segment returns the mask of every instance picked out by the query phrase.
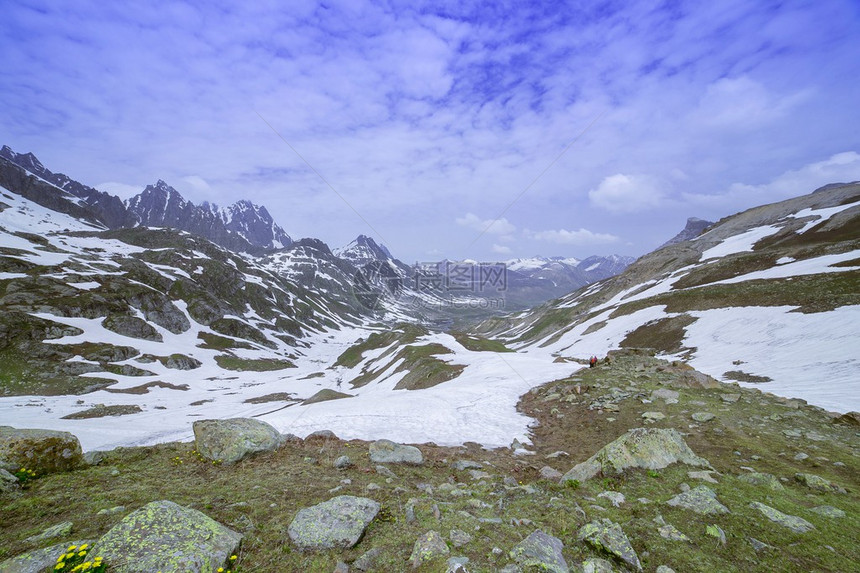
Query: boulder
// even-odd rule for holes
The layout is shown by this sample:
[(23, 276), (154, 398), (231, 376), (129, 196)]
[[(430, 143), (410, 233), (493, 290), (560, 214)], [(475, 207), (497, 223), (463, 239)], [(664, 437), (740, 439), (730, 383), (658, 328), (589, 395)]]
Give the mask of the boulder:
[(298, 512), (288, 527), (288, 534), (293, 543), (302, 550), (350, 549), (358, 543), (367, 527), (376, 516), (380, 509), (380, 504), (372, 499), (342, 495), (310, 507), (302, 509)]
[(592, 558), (585, 560), (582, 564), (582, 573), (615, 573), (616, 570), (610, 562), (606, 560), (598, 558)]
[(860, 412), (851, 411), (844, 414), (833, 419), (833, 424), (838, 424), (852, 426), (860, 426)]
[(50, 567), (53, 568), (57, 562), (59, 556), (66, 553), (68, 547), (72, 545), (77, 546), (94, 543), (91, 539), (90, 540), (77, 541), (65, 542), (32, 551), (0, 562), (0, 573), (42, 573)]
[(18, 429), (6, 426), (0, 426), (0, 459), (14, 466), (23, 467), (34, 471), (38, 474), (72, 470), (83, 464), (82, 449), (77, 437), (70, 433), (50, 430), (36, 429)]
[(423, 463), (423, 456), (421, 452), (417, 447), (399, 444), (383, 439), (370, 444), (369, 448), (370, 460), (375, 463), (404, 463), (408, 464), (419, 465)]
[(374, 570), (376, 562), (382, 553), (381, 548), (373, 547), (363, 554), (352, 563), (353, 568), (358, 571), (367, 572)]
[(799, 517), (785, 514), (771, 507), (759, 502), (751, 502), (750, 507), (758, 510), (766, 517), (770, 520), (792, 530), (796, 533), (803, 533), (815, 529), (813, 525), (807, 521)]
[(823, 516), (833, 518), (838, 518), (845, 517), (846, 513), (845, 511), (829, 505), (823, 505), (810, 508), (810, 511)]
[(697, 422), (704, 423), (714, 419), (715, 415), (709, 412), (696, 412), (691, 415), (692, 419)]
[(607, 519), (600, 519), (591, 522), (583, 526), (578, 532), (577, 539), (586, 542), (597, 550), (606, 552), (638, 571), (642, 571), (642, 567), (638, 557), (629, 540), (619, 525)]
[(24, 540), (28, 543), (36, 545), (49, 540), (66, 538), (70, 534), (73, 528), (73, 522), (65, 521), (45, 529), (42, 533), (27, 538)]
[(449, 550), (447, 545), (441, 535), (436, 531), (431, 530), (425, 533), (418, 538), (413, 546), (413, 550), (410, 556), (410, 562), (413, 569), (419, 567), (425, 563), (449, 554)]
[(564, 547), (561, 540), (540, 530), (536, 530), (513, 548), (510, 552), (511, 558), (524, 568), (532, 567), (542, 571), (548, 571), (554, 573), (568, 573), (570, 569), (563, 556), (562, 551)]
[(730, 513), (727, 507), (726, 507), (717, 500), (716, 493), (706, 486), (698, 486), (678, 495), (666, 502), (670, 506), (687, 509), (699, 514), (706, 515)]
[(845, 489), (833, 483), (826, 479), (814, 474), (804, 473), (798, 473), (794, 475), (796, 480), (810, 489), (821, 492), (846, 493)]
[(708, 461), (695, 455), (677, 431), (673, 429), (656, 429), (636, 428), (627, 432), (603, 448), (590, 458), (574, 467), (561, 478), (561, 483), (571, 480), (582, 482), (601, 474), (606, 475), (617, 475), (630, 468), (661, 469), (675, 463), (682, 463), (699, 467), (711, 467)]
[(92, 558), (101, 557), (114, 573), (150, 573), (154, 571), (165, 573), (210, 573), (226, 562), (230, 556), (236, 552), (242, 540), (242, 535), (220, 524), (197, 510), (186, 508), (167, 500), (152, 502), (125, 517), (94, 544), (89, 554)]
[(278, 448), (282, 443), (282, 438), (279, 432), (269, 424), (256, 419), (244, 418), (235, 418), (220, 420), (202, 420), (193, 422), (193, 430), (195, 437), (195, 446), (198, 452), (206, 459), (226, 463), (233, 463), (252, 453), (264, 451), (272, 451)]
[(752, 472), (754, 473), (740, 475), (738, 478), (739, 480), (750, 484), (767, 487), (774, 491), (784, 491), (784, 487), (778, 478), (771, 474), (766, 473)]
[(720, 387), (720, 382), (708, 375), (694, 370), (690, 370), (682, 373), (678, 376), (673, 378), (669, 383), (676, 387), (710, 389)]
[(650, 398), (651, 401), (662, 400), (667, 404), (673, 404), (678, 403), (680, 394), (676, 391), (664, 388), (662, 388), (652, 392)]

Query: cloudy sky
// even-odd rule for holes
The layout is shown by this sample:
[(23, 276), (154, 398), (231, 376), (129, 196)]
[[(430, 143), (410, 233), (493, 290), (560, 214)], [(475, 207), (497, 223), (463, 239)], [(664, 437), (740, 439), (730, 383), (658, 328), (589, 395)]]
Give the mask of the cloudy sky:
[(0, 144), (35, 153), (48, 168), (126, 198), (162, 178), (191, 200), (229, 204), (243, 197), (265, 206), (294, 238), (313, 236), (340, 247), (359, 234), (373, 235), (407, 263), (448, 257), (493, 260), (535, 255), (645, 254), (679, 231), (689, 215), (714, 220), (752, 206), (804, 194), (827, 182), (860, 180), (860, 4), (856, 0), (568, 2), (359, 1), (147, 2), (34, 1), (4, 2), (0, 24)]

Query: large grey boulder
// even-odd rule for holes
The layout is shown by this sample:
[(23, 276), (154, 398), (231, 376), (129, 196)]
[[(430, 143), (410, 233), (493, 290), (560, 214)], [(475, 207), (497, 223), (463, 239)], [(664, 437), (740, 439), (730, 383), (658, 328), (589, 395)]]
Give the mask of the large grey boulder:
[(677, 431), (673, 429), (659, 429), (636, 428), (629, 431), (601, 449), (589, 459), (577, 465), (565, 474), (560, 480), (562, 484), (571, 480), (583, 482), (598, 475), (617, 475), (630, 468), (638, 468), (655, 470), (664, 468), (674, 463), (680, 463), (700, 467), (711, 467), (708, 461), (695, 455)]
[(717, 499), (716, 493), (706, 486), (699, 486), (680, 494), (667, 501), (667, 504), (674, 507), (679, 507), (690, 510), (703, 515), (721, 514), (730, 513), (727, 507), (720, 503)]
[(813, 525), (802, 518), (796, 516), (785, 514), (771, 507), (759, 502), (751, 502), (750, 507), (758, 510), (766, 517), (770, 520), (791, 530), (796, 533), (803, 533), (815, 529)]
[(351, 548), (358, 543), (368, 525), (373, 521), (380, 509), (380, 504), (371, 499), (346, 495), (333, 498), (325, 502), (300, 510), (288, 527), (288, 536), (302, 550), (318, 550)]
[(423, 463), (423, 456), (421, 452), (417, 447), (399, 444), (383, 439), (370, 444), (369, 448), (370, 460), (376, 463), (404, 463), (408, 464), (419, 465)]
[(540, 530), (536, 530), (513, 548), (510, 552), (511, 558), (523, 567), (534, 567), (542, 571), (548, 571), (554, 573), (568, 573), (570, 569), (562, 554), (563, 544), (561, 540)]
[(91, 540), (86, 540), (82, 541), (77, 541), (65, 542), (32, 551), (0, 562), (0, 573), (42, 573), (50, 567), (53, 568), (56, 564), (59, 556), (66, 553), (68, 547), (72, 545), (78, 547), (81, 545), (94, 542)]
[(282, 443), (282, 438), (279, 432), (269, 424), (256, 419), (244, 418), (235, 418), (220, 420), (202, 420), (193, 422), (193, 430), (195, 437), (195, 446), (197, 450), (204, 458), (225, 463), (233, 463), (252, 453), (276, 450)]
[(0, 426), (0, 460), (17, 467), (25, 467), (38, 473), (51, 473), (72, 470), (83, 464), (82, 448), (77, 437), (67, 432), (39, 429), (18, 429), (7, 426)]
[(242, 539), (242, 535), (220, 524), (197, 510), (183, 507), (170, 501), (163, 500), (152, 502), (125, 517), (105, 534), (91, 549), (89, 557), (102, 557), (114, 573), (150, 573), (154, 571), (165, 573), (211, 573), (226, 562), (230, 556), (236, 552)]
[(578, 532), (577, 539), (586, 542), (596, 549), (608, 553), (638, 571), (642, 571), (642, 567), (638, 557), (629, 540), (619, 525), (607, 519), (600, 519), (591, 522), (583, 526)]

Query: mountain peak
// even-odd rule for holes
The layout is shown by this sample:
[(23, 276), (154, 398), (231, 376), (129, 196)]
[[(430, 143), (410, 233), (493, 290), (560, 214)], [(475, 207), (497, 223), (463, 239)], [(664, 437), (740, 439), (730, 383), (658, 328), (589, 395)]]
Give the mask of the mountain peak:
[(659, 248), (689, 240), (694, 239), (702, 234), (706, 229), (715, 223), (695, 217), (689, 217), (683, 230), (659, 247)]

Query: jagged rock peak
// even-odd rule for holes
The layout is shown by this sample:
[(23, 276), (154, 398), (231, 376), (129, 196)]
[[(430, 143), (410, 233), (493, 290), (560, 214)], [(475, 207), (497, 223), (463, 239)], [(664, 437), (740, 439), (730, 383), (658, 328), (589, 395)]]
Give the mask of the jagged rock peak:
[(693, 239), (702, 234), (707, 228), (711, 227), (714, 223), (706, 220), (695, 217), (688, 218), (684, 229), (671, 239), (659, 247), (661, 248), (670, 245)]

